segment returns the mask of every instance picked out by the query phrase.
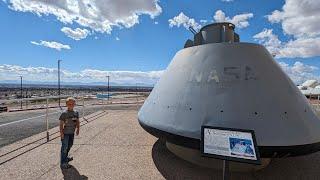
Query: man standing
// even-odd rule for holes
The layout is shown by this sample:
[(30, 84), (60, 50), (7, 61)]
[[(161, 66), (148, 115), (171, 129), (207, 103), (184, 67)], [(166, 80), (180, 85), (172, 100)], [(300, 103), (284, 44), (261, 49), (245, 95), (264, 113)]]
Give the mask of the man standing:
[(63, 169), (67, 169), (71, 167), (68, 163), (74, 159), (72, 157), (68, 157), (68, 154), (73, 144), (74, 138), (74, 133), (76, 129), (76, 135), (79, 135), (80, 122), (79, 119), (79, 113), (76, 111), (74, 111), (75, 101), (75, 99), (70, 97), (71, 98), (67, 98), (66, 102), (67, 110), (61, 114), (60, 119), (59, 117), (60, 123), (60, 133), (62, 145), (61, 148), (61, 160), (60, 167)]

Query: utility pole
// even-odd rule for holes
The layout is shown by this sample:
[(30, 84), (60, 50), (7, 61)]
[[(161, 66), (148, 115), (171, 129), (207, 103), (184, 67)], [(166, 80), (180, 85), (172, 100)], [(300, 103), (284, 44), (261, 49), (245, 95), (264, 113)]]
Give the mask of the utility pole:
[(110, 89), (109, 84), (109, 82), (110, 76), (108, 76), (110, 75), (106, 76), (108, 80), (108, 83), (107, 86), (108, 84), (107, 89), (108, 93), (107, 98), (109, 104)]
[(63, 60), (58, 60), (58, 91), (59, 101), (58, 99), (59, 103), (59, 107), (61, 108), (60, 99), (61, 92), (60, 91), (60, 62)]
[(22, 100), (23, 96), (22, 91), (22, 80), (23, 76), (20, 76), (20, 99), (21, 97), (20, 105), (22, 110), (22, 102), (23, 104)]
[[(28, 98), (28, 89), (26, 87), (26, 93), (25, 98)], [(28, 109), (28, 101), (26, 99), (26, 109)]]
[(136, 83), (136, 100), (138, 104), (138, 83)]

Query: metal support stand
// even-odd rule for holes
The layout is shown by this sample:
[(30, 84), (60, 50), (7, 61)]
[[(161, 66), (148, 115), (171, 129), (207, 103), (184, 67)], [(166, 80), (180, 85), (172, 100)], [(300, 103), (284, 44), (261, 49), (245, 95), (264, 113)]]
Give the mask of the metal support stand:
[(86, 121), (88, 122), (86, 118), (85, 120), (85, 100), (83, 95), (82, 102), (82, 118)]
[(223, 180), (230, 180), (229, 167), (229, 161), (225, 160), (223, 160)]
[(49, 109), (48, 101), (48, 97), (46, 100), (46, 132), (47, 136), (46, 139), (47, 137), (47, 142), (49, 142), (49, 130), (48, 115), (48, 107)]
[(60, 64), (61, 60), (58, 60), (58, 94), (59, 98), (58, 101), (60, 109), (62, 110), (61, 103), (61, 98), (60, 95), (61, 97), (61, 93), (60, 78)]
[(22, 85), (22, 76), (20, 76), (20, 99), (21, 97), (20, 105), (20, 109), (22, 109), (23, 99), (22, 101), (23, 97), (22, 90), (23, 90)]
[(108, 94), (107, 98), (108, 102), (109, 105), (110, 92), (110, 88), (109, 83), (110, 76), (107, 76), (108, 81), (108, 85), (107, 83), (108, 87), (107, 85)]
[(139, 100), (138, 99), (138, 86), (136, 82), (136, 101), (137, 105)]
[[(25, 98), (28, 98), (28, 95), (27, 97), (28, 93), (28, 89), (26, 89), (26, 93)], [(26, 109), (28, 109), (28, 101), (26, 99)]]

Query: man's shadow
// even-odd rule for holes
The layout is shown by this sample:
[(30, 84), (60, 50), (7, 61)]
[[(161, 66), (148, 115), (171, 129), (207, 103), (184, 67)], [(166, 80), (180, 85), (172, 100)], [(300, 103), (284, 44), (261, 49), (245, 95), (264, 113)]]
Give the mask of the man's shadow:
[(64, 180), (87, 180), (88, 178), (88, 177), (84, 175), (80, 175), (79, 171), (73, 166), (71, 164), (71, 167), (67, 169), (61, 169), (63, 176), (64, 176)]

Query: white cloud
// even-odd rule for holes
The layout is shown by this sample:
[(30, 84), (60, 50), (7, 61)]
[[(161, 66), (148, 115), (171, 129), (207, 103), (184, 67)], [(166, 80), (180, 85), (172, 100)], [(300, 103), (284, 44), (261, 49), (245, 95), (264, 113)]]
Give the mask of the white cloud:
[(208, 21), (209, 20), (201, 19), (200, 22), (202, 24), (206, 24)]
[[(141, 71), (111, 71), (92, 69), (85, 69), (78, 72), (73, 72), (63, 69), (61, 71), (62, 82), (66, 82), (99, 83), (97, 82), (104, 83), (106, 80), (106, 76), (109, 75), (113, 83), (124, 84), (130, 84), (134, 85), (136, 83), (152, 85), (158, 81), (161, 76), (164, 72), (163, 70), (157, 71), (149, 71), (145, 72)], [(16, 65), (10, 65), (4, 64), (0, 66), (0, 81), (9, 80), (17, 80), (18, 75), (23, 75), (25, 81), (48, 82), (55, 82), (57, 77), (57, 68), (37, 67), (24, 67)], [(300, 84), (305, 81), (309, 79), (313, 79), (320, 80), (320, 77), (314, 74), (318, 69), (318, 68), (314, 66), (306, 65), (299, 61), (298, 61), (291, 65), (283, 62), (279, 62), (279, 64), (282, 68), (288, 75), (296, 84)]]
[(274, 11), (273, 11), (271, 15), (267, 15), (268, 20), (273, 23), (279, 23), (283, 18), (283, 12), (278, 11), (280, 10), (276, 10)]
[(233, 2), (233, 0), (222, 0), (222, 2)]
[[(314, 0), (286, 0), (284, 6), (282, 7), (282, 11), (276, 10), (272, 12), (272, 14), (267, 16), (268, 20), (272, 23), (281, 23), (283, 32), (286, 35), (290, 35), (289, 38), (286, 42), (281, 42), (276, 35), (273, 34), (272, 30), (264, 30), (253, 37), (259, 41), (259, 42), (265, 45), (271, 53), (276, 53), (278, 58), (295, 58), (299, 57), (304, 58), (320, 56), (320, 1)], [(268, 31), (269, 35), (264, 37), (259, 36)]]
[(270, 53), (274, 55), (278, 55), (280, 50), (282, 47), (282, 43), (278, 38), (278, 36), (273, 33), (273, 29), (264, 29), (263, 31), (253, 36), (254, 39), (259, 41), (259, 43), (263, 44), (269, 51)]
[(253, 17), (253, 15), (252, 13), (248, 13), (240, 14), (236, 15), (231, 18), (230, 17), (226, 17), (226, 14), (221, 10), (217, 10), (213, 18), (215, 21), (216, 22), (230, 22), (234, 24), (239, 29), (248, 27), (250, 25), (248, 21), (249, 19)]
[(46, 15), (54, 15), (60, 21), (66, 24), (76, 23), (84, 27), (92, 29), (94, 31), (105, 33), (111, 33), (113, 26), (129, 28), (139, 23), (139, 16), (144, 14), (148, 15), (152, 18), (159, 15), (162, 11), (162, 9), (158, 3), (158, 0), (92, 0), (94, 1), (86, 0), (55, 0), (57, 1), (51, 0), (42, 1), (36, 0), (8, 0), (9, 7), (13, 10), (23, 12), (31, 12), (39, 16)]
[(238, 28), (245, 28), (249, 26), (248, 18), (249, 19), (253, 17), (253, 14), (251, 13), (246, 13), (233, 16), (235, 17), (229, 18), (231, 17), (226, 17), (225, 13), (221, 10), (217, 10), (215, 13), (214, 17), (215, 22), (228, 22), (232, 23)]
[[(253, 17), (253, 14), (251, 13), (246, 13), (233, 16), (235, 17), (229, 18), (231, 17), (226, 17), (224, 12), (221, 10), (217, 10), (213, 18), (215, 22), (230, 22), (234, 24), (237, 28), (244, 28), (249, 26), (248, 18), (249, 19)], [(208, 22), (209, 21), (204, 19), (200, 20), (200, 23), (196, 22), (196, 20), (187, 16), (182, 12), (181, 13), (173, 18), (168, 20), (170, 28), (175, 26), (179, 27), (182, 26), (186, 28), (188, 30), (190, 26), (194, 28), (197, 31), (201, 29), (201, 24), (204, 24)]]
[(154, 24), (158, 25), (159, 24), (158, 21), (155, 21)]
[(50, 41), (52, 42), (46, 41), (41, 40), (40, 42), (31, 41), (31, 43), (35, 45), (42, 46), (58, 50), (59, 52), (62, 49), (70, 49), (72, 48), (68, 45), (62, 44), (58, 42)]
[(119, 41), (121, 39), (118, 37), (116, 37), (116, 40)]
[(267, 16), (268, 20), (273, 23), (281, 23), (284, 33), (297, 37), (306, 36), (316, 36), (320, 35), (320, 1), (316, 0), (286, 0), (284, 5), (281, 11), (277, 10), (273, 11), (272, 14)]
[(178, 26), (176, 27), (184, 26), (188, 31), (189, 29), (189, 27), (193, 27), (195, 30), (199, 30), (201, 27), (201, 25), (194, 20), (196, 19), (190, 18), (187, 16), (182, 12), (177, 16), (176, 16), (173, 18), (168, 20), (170, 28), (171, 27)]
[(75, 40), (80, 40), (86, 38), (90, 33), (90, 31), (86, 29), (79, 29), (81, 28), (72, 29), (68, 27), (63, 27), (61, 30), (64, 34), (71, 38)]
[(283, 57), (292, 58), (299, 57), (306, 58), (311, 57), (320, 56), (320, 37), (312, 38), (306, 37), (302, 37), (304, 38), (300, 38), (293, 40), (288, 41), (280, 51), (278, 56), (279, 58)]
[(258, 41), (262, 44), (268, 49), (271, 54), (276, 55), (276, 58), (295, 58), (299, 57), (304, 58), (312, 57), (320, 55), (320, 37), (313, 38), (303, 37), (298, 38), (293, 40), (289, 40), (288, 42), (281, 42), (278, 38), (278, 36), (274, 34), (272, 29), (264, 29), (263, 31), (253, 36), (254, 39)]
[(279, 62), (279, 64), (281, 67), (293, 81), (296, 84), (301, 84), (307, 80), (312, 79), (320, 80), (320, 77), (314, 74), (315, 71), (319, 69), (318, 68), (314, 66), (306, 65), (299, 61), (298, 61), (291, 65), (291, 66), (288, 64), (283, 62)]
[[(164, 71), (150, 71), (146, 72), (140, 71), (110, 71), (91, 69), (85, 69), (81, 71), (77, 72), (73, 72), (63, 69), (61, 71), (61, 78), (63, 82), (71, 82), (94, 83), (104, 83), (106, 80), (106, 76), (109, 75), (113, 83), (124, 84), (136, 84), (136, 83), (152, 85), (157, 82)], [(23, 75), (24, 80), (28, 81), (47, 82), (55, 82), (57, 79), (57, 68), (37, 67), (24, 67), (16, 65), (9, 65), (5, 64), (0, 66), (0, 81), (9, 80), (17, 80), (18, 75)]]

